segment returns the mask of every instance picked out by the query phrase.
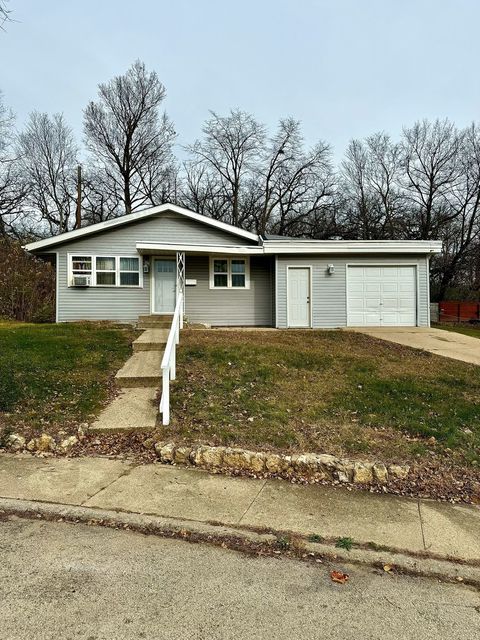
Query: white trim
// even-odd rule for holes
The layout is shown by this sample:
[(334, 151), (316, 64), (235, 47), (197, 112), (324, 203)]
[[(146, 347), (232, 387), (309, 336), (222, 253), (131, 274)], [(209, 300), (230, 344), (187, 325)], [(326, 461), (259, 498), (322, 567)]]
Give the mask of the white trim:
[(58, 323), (59, 321), (59, 274), (60, 270), (59, 261), (59, 252), (55, 250), (56, 260), (56, 290), (55, 294), (56, 298), (55, 303), (55, 322)]
[[(219, 290), (244, 291), (250, 289), (250, 261), (249, 256), (240, 256), (211, 255), (209, 259), (209, 290)], [(220, 287), (214, 286), (214, 277), (213, 264), (215, 259), (227, 260), (227, 287)], [(231, 283), (232, 279), (231, 260), (245, 260), (245, 287), (234, 287)]]
[(36, 251), (52, 245), (68, 242), (73, 239), (77, 239), (83, 236), (108, 230), (108, 229), (127, 224), (161, 213), (170, 211), (186, 217), (258, 243), (260, 239), (258, 235), (217, 220), (212, 219), (176, 205), (166, 203), (130, 214), (124, 215), (115, 219), (90, 225), (86, 227), (72, 231), (66, 232), (57, 236), (27, 244), (22, 247), (28, 251)]
[(138, 252), (151, 252), (162, 251), (198, 253), (217, 253), (250, 255), (259, 254), (263, 254), (263, 248), (259, 246), (211, 245), (186, 244), (170, 243), (160, 243), (136, 242), (136, 248)]
[(430, 327), (431, 325), (431, 320), (430, 297), (430, 262), (431, 256), (426, 256), (426, 275), (427, 297), (427, 326)]
[(275, 307), (275, 328), (278, 328), (278, 257), (279, 256), (275, 255), (275, 260), (274, 264), (275, 266), (274, 285)]
[(177, 262), (176, 257), (169, 255), (151, 255), (150, 258), (150, 315), (172, 315), (173, 317), (174, 312), (155, 311), (155, 273), (154, 264), (155, 260), (169, 260), (175, 263), (175, 303), (177, 302), (178, 294), (178, 289), (177, 266)]
[[(82, 256), (90, 258), (92, 266), (91, 271), (91, 283), (88, 288), (109, 289), (142, 289), (144, 285), (143, 278), (143, 257), (138, 254), (132, 254), (110, 253), (108, 256), (108, 252), (96, 253), (78, 251), (74, 252), (69, 252), (66, 254), (67, 260), (67, 288), (76, 288), (71, 284), (73, 275), (72, 264), (72, 256)], [(107, 285), (98, 285), (96, 281), (96, 258), (115, 258), (115, 285), (111, 284)], [(139, 285), (120, 285), (120, 272), (127, 272), (120, 269), (120, 258), (134, 258), (139, 260)], [(112, 271), (106, 271), (100, 270), (100, 272), (108, 272), (112, 273)]]
[[(313, 328), (313, 290), (312, 273), (313, 265), (303, 264), (294, 264), (290, 265), (286, 265), (286, 318), (287, 322), (286, 324), (286, 328), (294, 328), (298, 329), (307, 328)], [(302, 327), (294, 326), (296, 327), (290, 327), (289, 312), (289, 269), (309, 269), (309, 325)]]
[[(355, 267), (367, 267), (371, 266), (390, 267), (415, 267), (415, 285), (416, 289), (415, 294), (416, 305), (415, 316), (415, 326), (419, 326), (420, 295), (419, 276), (419, 262), (402, 262), (398, 263), (394, 262), (384, 262), (370, 261), (368, 262), (351, 262), (345, 264), (345, 291), (346, 297), (345, 304), (346, 312), (345, 325), (346, 327), (353, 326), (359, 326), (357, 325), (350, 325), (348, 321), (349, 317), (348, 300), (349, 302), (348, 281), (348, 270), (350, 266)], [(389, 326), (402, 326), (400, 325), (386, 325)]]
[(270, 241), (264, 241), (263, 248), (265, 254), (286, 254), (290, 253), (301, 254), (341, 254), (345, 253), (366, 254), (378, 253), (385, 254), (397, 253), (410, 254), (433, 254), (441, 252), (442, 246), (441, 241), (382, 241), (310, 240), (294, 239), (296, 240)]

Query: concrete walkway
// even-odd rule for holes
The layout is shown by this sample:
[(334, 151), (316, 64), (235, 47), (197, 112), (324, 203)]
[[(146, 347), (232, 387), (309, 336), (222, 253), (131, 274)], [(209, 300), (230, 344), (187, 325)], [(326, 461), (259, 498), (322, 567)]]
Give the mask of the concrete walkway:
[(453, 332), (435, 328), (417, 327), (366, 327), (362, 328), (352, 328), (351, 330), (369, 335), (373, 337), (415, 348), (424, 350), (442, 356), (474, 364), (480, 365), (480, 339)]
[(139, 429), (151, 429), (155, 427), (158, 413), (157, 391), (161, 383), (161, 363), (169, 329), (163, 328), (164, 320), (154, 321), (149, 324), (156, 324), (155, 328), (147, 328), (133, 343), (133, 354), (115, 376), (117, 384), (121, 389), (119, 394), (101, 413), (91, 427), (91, 431), (111, 433)]
[(24, 455), (0, 454), (0, 498), (41, 501), (190, 520), (200, 522), (218, 522), (226, 525), (271, 528), (280, 531), (289, 531), (304, 535), (317, 534), (325, 538), (348, 537), (359, 543), (370, 542), (415, 553), (426, 551), (465, 560), (480, 560), (480, 508), (374, 494), (331, 487), (294, 485), (280, 480), (260, 480), (213, 475), (201, 470), (166, 466), (158, 464), (140, 465), (128, 462), (103, 458), (55, 458), (45, 459)]

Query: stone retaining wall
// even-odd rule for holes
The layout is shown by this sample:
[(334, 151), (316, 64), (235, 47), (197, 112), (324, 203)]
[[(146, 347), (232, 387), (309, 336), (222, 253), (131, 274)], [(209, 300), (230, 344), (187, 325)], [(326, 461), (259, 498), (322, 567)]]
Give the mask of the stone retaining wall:
[(156, 442), (153, 446), (161, 463), (191, 465), (209, 470), (225, 470), (243, 472), (253, 475), (273, 475), (291, 479), (297, 477), (313, 481), (332, 480), (344, 483), (369, 484), (375, 483), (386, 484), (390, 478), (405, 479), (408, 475), (410, 467), (406, 465), (386, 464), (379, 462), (362, 462), (339, 458), (326, 454), (312, 454), (286, 455), (267, 452), (256, 452), (239, 448), (221, 447), (212, 447), (203, 445), (191, 446), (177, 445), (171, 442)]

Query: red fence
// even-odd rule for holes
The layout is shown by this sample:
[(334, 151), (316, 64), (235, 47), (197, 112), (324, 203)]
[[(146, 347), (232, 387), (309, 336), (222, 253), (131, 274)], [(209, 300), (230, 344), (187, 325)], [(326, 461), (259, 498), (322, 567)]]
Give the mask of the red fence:
[(447, 301), (439, 302), (439, 318), (440, 322), (480, 322), (480, 303), (470, 302)]

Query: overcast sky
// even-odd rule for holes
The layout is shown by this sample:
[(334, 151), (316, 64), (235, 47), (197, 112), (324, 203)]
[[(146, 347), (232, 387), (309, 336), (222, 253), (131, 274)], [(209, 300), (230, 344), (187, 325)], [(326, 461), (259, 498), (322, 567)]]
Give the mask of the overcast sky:
[(448, 117), (462, 126), (480, 118), (480, 0), (42, 0), (9, 0), (14, 20), (0, 36), (0, 87), (5, 101), (16, 113), (20, 127), (30, 111), (63, 112), (80, 139), (82, 128), (82, 109), (96, 94), (97, 84), (125, 71), (136, 58), (143, 60), (149, 69), (155, 69), (167, 90), (165, 107), (176, 126), (180, 144), (195, 140), (210, 109), (224, 115), (233, 106), (250, 112), (272, 128), (280, 117), (291, 116), (302, 121), (306, 140), (310, 144), (321, 138), (331, 143), (338, 159), (350, 139), (384, 129), (396, 137), (403, 126), (422, 118)]

